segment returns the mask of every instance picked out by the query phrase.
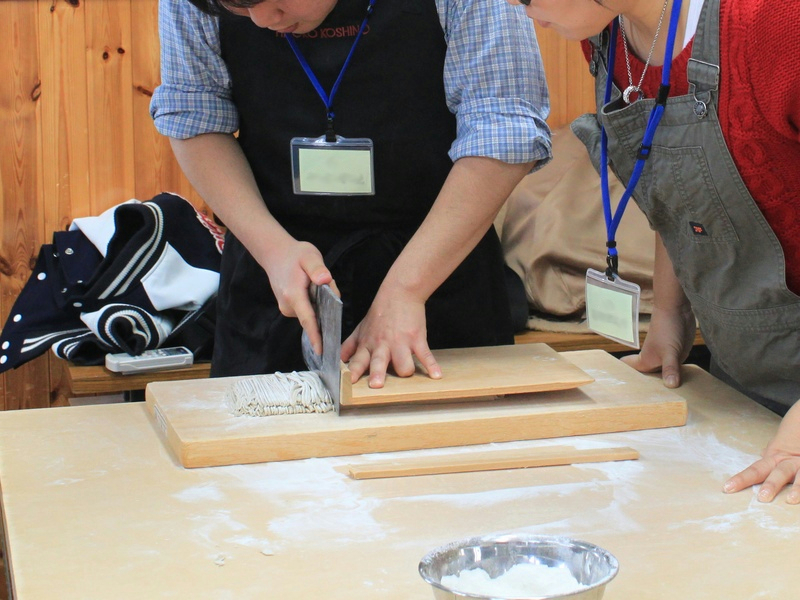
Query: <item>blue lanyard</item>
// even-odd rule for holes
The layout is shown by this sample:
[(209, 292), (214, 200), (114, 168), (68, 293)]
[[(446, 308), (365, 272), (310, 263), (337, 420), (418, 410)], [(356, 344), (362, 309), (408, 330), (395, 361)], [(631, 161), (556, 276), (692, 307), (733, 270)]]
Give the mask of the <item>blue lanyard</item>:
[[(656, 130), (665, 110), (670, 87), (669, 82), (672, 59), (665, 61), (662, 72), (662, 79), (653, 109), (651, 110), (648, 122), (631, 177), (612, 218), (608, 176), (608, 140), (605, 127), (601, 128), (601, 143), (600, 170), (603, 207), (606, 225), (608, 254), (606, 274), (613, 282), (618, 270), (618, 255), (616, 247), (615, 235), (628, 202), (639, 180), (646, 161), (650, 154), (652, 143)], [(618, 19), (614, 19), (611, 30), (604, 104), (610, 103), (613, 85), (614, 69), (618, 28)], [(681, 8), (682, 0), (675, 0), (672, 7), (665, 53), (671, 53), (674, 44)]]
[(334, 117), (333, 106), (333, 100), (358, 43), (361, 38), (373, 9), (376, 0), (370, 0), (369, 4), (367, 8), (367, 13), (363, 21), (347, 57), (329, 95), (325, 91), (300, 50), (295, 40), (291, 34), (285, 37), (315, 89), (325, 105), (327, 120), (326, 141), (333, 144), (336, 140), (333, 124)]

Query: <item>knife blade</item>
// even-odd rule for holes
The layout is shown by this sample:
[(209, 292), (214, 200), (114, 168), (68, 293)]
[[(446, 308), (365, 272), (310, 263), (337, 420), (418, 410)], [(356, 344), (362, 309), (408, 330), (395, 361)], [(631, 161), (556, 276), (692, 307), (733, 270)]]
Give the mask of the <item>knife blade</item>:
[(305, 331), (302, 333), (301, 342), (303, 357), (308, 369), (317, 373), (331, 396), (337, 413), (340, 405), (341, 351), (342, 301), (328, 284), (317, 287), (313, 292), (312, 302), (323, 342), (323, 349), (321, 355), (316, 354)]

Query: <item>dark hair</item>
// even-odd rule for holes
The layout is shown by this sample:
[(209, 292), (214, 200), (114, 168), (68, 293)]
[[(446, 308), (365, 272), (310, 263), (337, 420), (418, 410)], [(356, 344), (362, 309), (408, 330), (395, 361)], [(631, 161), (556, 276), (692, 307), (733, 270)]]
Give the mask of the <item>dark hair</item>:
[(264, 0), (187, 0), (201, 11), (212, 16), (218, 16), (227, 12), (226, 7), (241, 8), (248, 8), (259, 4)]

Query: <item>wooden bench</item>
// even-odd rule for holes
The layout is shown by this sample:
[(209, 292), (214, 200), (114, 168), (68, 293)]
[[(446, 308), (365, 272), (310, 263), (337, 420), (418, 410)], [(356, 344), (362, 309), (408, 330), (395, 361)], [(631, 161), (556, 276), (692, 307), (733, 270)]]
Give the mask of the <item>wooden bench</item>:
[[(515, 335), (515, 343), (545, 343), (557, 351), (564, 351), (598, 349), (604, 350), (610, 353), (635, 351), (634, 349), (594, 333), (559, 333), (530, 330)], [(695, 337), (694, 346), (704, 346), (705, 343), (698, 328)], [(640, 344), (644, 341), (646, 333), (640, 333)]]
[(52, 392), (52, 406), (68, 406), (70, 398), (128, 392), (142, 392), (148, 383), (156, 381), (174, 381), (190, 379), (207, 378), (210, 373), (210, 363), (197, 363), (185, 368), (151, 372), (147, 373), (124, 374), (114, 373), (102, 366), (80, 366), (63, 361), (62, 376)]
[[(52, 406), (68, 406), (70, 398), (126, 392), (142, 392), (148, 383), (156, 381), (174, 381), (210, 377), (210, 363), (197, 363), (185, 368), (138, 374), (125, 375), (111, 372), (102, 366), (79, 366), (64, 362), (61, 379), (53, 390)], [(515, 343), (545, 343), (557, 351), (601, 349), (611, 353), (632, 351), (631, 348), (594, 333), (559, 333), (529, 330), (515, 335)], [(704, 346), (704, 341), (698, 329), (695, 340), (695, 346)], [(643, 342), (645, 334), (640, 334)]]

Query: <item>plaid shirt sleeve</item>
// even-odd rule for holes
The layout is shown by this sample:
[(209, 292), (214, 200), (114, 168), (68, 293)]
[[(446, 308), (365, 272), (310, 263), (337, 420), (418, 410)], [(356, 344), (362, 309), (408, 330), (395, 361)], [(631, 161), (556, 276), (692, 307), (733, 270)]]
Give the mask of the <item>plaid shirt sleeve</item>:
[[(543, 68), (531, 21), (526, 16), (522, 7), (511, 6), (498, 0), (436, 0), (448, 47), (444, 71), (444, 80), (448, 106), (457, 117), (457, 137), (449, 152), (453, 161), (466, 156), (485, 156), (511, 163), (520, 163), (538, 160), (537, 168), (545, 164), (550, 156), (550, 132), (545, 120), (549, 112), (549, 102)], [(232, 133), (238, 129), (238, 114), (232, 101), (228, 71), (220, 55), (218, 20), (202, 13), (185, 0), (159, 0), (162, 84), (155, 91), (150, 108), (157, 130), (165, 136), (184, 139), (211, 132)]]
[(549, 100), (543, 66), (532, 22), (525, 14), (523, 6), (512, 6), (500, 0), (437, 0), (440, 19), (448, 45), (444, 74), (445, 91), (449, 108), (457, 117), (457, 137), (449, 152), (453, 161), (466, 156), (486, 156), (510, 163), (520, 163), (538, 160), (537, 169), (547, 163), (551, 155), (550, 130), (545, 121), (549, 113)]
[(238, 128), (238, 113), (231, 97), (231, 84), (227, 68), (220, 55), (219, 30), (217, 19), (203, 14), (186, 0), (159, 0), (159, 29), (161, 48), (161, 83), (155, 91), (149, 108), (157, 130), (165, 136), (180, 139), (186, 139), (205, 133), (234, 133)]

